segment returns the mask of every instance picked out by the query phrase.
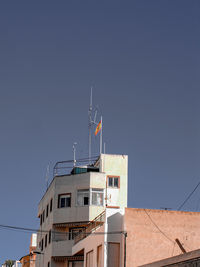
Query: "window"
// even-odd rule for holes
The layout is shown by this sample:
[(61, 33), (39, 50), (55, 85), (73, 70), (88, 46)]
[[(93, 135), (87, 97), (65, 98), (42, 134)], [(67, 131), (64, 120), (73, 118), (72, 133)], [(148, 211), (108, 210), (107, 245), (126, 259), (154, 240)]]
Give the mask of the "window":
[(91, 189), (92, 195), (92, 205), (101, 206), (103, 206), (103, 202), (104, 194), (103, 189)]
[(50, 262), (48, 262), (47, 267), (50, 267)]
[(40, 216), (40, 225), (42, 225), (42, 213)]
[(77, 235), (85, 229), (85, 227), (80, 228), (76, 227), (77, 228), (70, 228), (69, 231), (69, 240), (73, 240), (75, 237)]
[(52, 212), (53, 199), (51, 199), (50, 202), (50, 212)]
[(116, 176), (108, 176), (107, 179), (107, 186), (111, 188), (119, 188), (120, 184), (120, 177)]
[(104, 190), (102, 189), (82, 189), (77, 191), (77, 205), (80, 206), (88, 206), (88, 205), (103, 206), (104, 204)]
[(85, 189), (81, 190), (78, 190), (77, 193), (77, 205), (80, 206), (88, 206), (89, 204), (89, 189)]
[(58, 208), (72, 207), (71, 206), (71, 193), (66, 193), (68, 194), (60, 194), (58, 197)]
[(47, 237), (48, 237), (46, 233), (45, 238), (45, 247), (47, 247)]
[(49, 245), (51, 242), (51, 230), (49, 230)]
[(49, 207), (49, 203), (46, 208), (46, 217), (48, 217)]
[(44, 246), (43, 242), (43, 238), (41, 241), (41, 251), (43, 251), (43, 244)]
[(42, 216), (43, 219), (42, 220), (44, 223), (45, 215), (45, 211), (43, 211)]

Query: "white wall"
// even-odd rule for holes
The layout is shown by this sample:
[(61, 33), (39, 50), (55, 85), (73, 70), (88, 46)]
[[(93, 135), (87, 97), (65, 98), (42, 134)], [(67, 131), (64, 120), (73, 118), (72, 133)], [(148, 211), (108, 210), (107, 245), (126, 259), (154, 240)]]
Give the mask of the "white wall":
[[(77, 190), (82, 189), (96, 188), (103, 189), (105, 188), (105, 173), (100, 173), (86, 173), (74, 175), (65, 176), (61, 176), (55, 177), (49, 188), (39, 204), (38, 214), (41, 214), (45, 209), (45, 219), (44, 223), (40, 226), (40, 230), (45, 231), (44, 233), (39, 232), (38, 237), (38, 245), (40, 240), (45, 237), (46, 232), (53, 228), (53, 224), (59, 223), (80, 222), (86, 222), (91, 221), (106, 208), (102, 206), (85, 206), (83, 207), (77, 206), (76, 202)], [(72, 241), (63, 241), (53, 242), (47, 246), (47, 248), (44, 247), (43, 254), (37, 257), (36, 266), (39, 267), (46, 266), (51, 259), (51, 255), (58, 256), (68, 256), (72, 255)], [(58, 208), (58, 195), (64, 193), (71, 193), (71, 207), (65, 208)], [(46, 207), (50, 202), (51, 198), (53, 198), (53, 211), (46, 217)], [(37, 249), (40, 251), (39, 246)], [(42, 261), (44, 256), (44, 262)]]
[[(94, 262), (93, 266), (96, 267), (97, 265), (97, 246), (102, 245), (103, 252), (104, 250), (104, 246), (108, 246), (105, 243), (105, 232), (107, 232), (107, 238), (107, 242), (115, 242), (120, 243), (120, 266), (122, 266), (123, 262), (123, 234), (119, 233), (120, 234), (110, 234), (108, 233), (114, 232), (118, 232), (123, 231), (123, 223), (124, 209), (120, 209), (108, 208), (106, 210), (106, 214), (108, 226), (108, 228), (105, 224), (97, 229), (95, 232), (79, 242), (73, 246), (72, 251), (73, 255), (84, 249), (84, 267), (86, 267), (86, 254), (92, 250), (93, 250), (93, 254)], [(102, 255), (102, 263), (104, 260), (104, 255)], [(107, 231), (105, 229), (107, 228)]]
[(114, 189), (107, 187), (107, 205), (110, 206), (117, 206), (121, 208), (123, 207), (127, 207), (128, 193), (127, 187), (128, 185), (128, 156), (126, 155), (117, 155), (101, 154), (100, 160), (99, 161), (100, 171), (105, 173), (106, 176), (119, 176), (120, 178), (120, 185), (119, 189), (114, 188)]
[[(128, 157), (124, 155), (113, 155), (101, 154), (99, 165), (101, 172), (94, 172), (72, 175), (60, 176), (54, 177), (54, 178), (47, 191), (41, 200), (38, 207), (38, 216), (45, 210), (45, 220), (41, 227), (40, 225), (40, 230), (48, 231), (53, 228), (53, 224), (62, 223), (91, 221), (101, 213), (105, 208), (105, 206), (85, 206), (83, 207), (77, 206), (77, 189), (85, 189), (94, 188), (103, 189), (111, 195), (111, 201), (108, 205), (112, 206), (127, 207), (127, 191)], [(44, 257), (45, 261), (43, 266), (43, 255), (39, 255), (37, 258), (37, 267), (46, 266), (52, 255), (56, 255), (60, 250), (68, 256), (69, 250), (63, 250), (63, 248), (53, 250), (56, 245), (48, 244), (47, 248), (44, 248)], [(58, 194), (71, 193), (71, 207), (61, 209), (57, 208), (58, 202)], [(120, 176), (120, 189), (109, 189), (106, 191), (106, 175)], [(92, 235), (87, 238), (90, 242), (84, 245), (86, 246), (85, 253), (93, 246), (93, 243), (98, 244), (100, 242), (104, 242), (101, 235), (95, 237)], [(53, 198), (53, 211), (49, 213), (48, 217), (46, 219), (46, 207), (50, 202), (51, 198)], [(110, 211), (110, 217), (113, 216), (112, 222), (112, 228), (122, 218), (111, 213), (115, 211)], [(119, 241), (121, 239), (116, 236), (109, 236), (109, 242)], [(46, 233), (38, 233), (38, 243)], [(96, 257), (96, 248), (94, 252), (94, 257)], [(109, 201), (106, 198), (104, 205)], [(108, 228), (110, 232), (110, 222)], [(61, 243), (57, 245), (61, 247)], [(119, 224), (116, 228), (120, 227)], [(42, 259), (38, 261), (39, 258)]]

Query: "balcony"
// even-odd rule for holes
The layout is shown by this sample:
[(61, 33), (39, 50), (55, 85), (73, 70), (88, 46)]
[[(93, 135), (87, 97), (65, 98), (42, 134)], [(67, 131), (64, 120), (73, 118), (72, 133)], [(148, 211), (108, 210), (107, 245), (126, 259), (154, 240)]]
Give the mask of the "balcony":
[(88, 227), (75, 236), (74, 240), (74, 244), (78, 244), (77, 243), (85, 238), (93, 232), (99, 227), (103, 225), (105, 221), (105, 211), (102, 212), (102, 213), (98, 215), (95, 219), (88, 224)]
[(72, 248), (74, 241), (69, 239), (71, 239), (71, 237), (69, 234), (69, 233), (64, 232), (60, 232), (56, 231), (52, 233), (52, 256), (57, 257), (71, 256), (72, 254)]

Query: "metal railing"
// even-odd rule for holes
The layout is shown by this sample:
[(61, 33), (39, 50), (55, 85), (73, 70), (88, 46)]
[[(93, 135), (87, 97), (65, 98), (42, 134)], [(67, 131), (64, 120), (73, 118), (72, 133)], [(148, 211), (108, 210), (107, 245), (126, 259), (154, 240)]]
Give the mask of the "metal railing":
[(61, 232), (54, 230), (56, 231), (52, 231), (52, 242), (66, 241), (70, 240), (68, 241), (74, 240), (75, 236), (79, 234), (81, 231), (80, 229), (79, 232), (75, 233), (77, 232)]
[[(74, 166), (74, 160), (69, 160), (65, 161), (60, 161), (55, 164), (53, 170), (53, 177), (55, 176), (71, 174), (71, 172)], [(95, 156), (91, 158), (76, 159), (76, 167), (86, 165), (90, 166), (94, 166), (94, 163), (97, 161), (98, 157), (99, 156)]]
[(98, 215), (95, 219), (88, 224), (88, 227), (79, 233), (74, 237), (74, 244), (78, 244), (77, 243), (85, 238), (98, 228), (100, 226), (104, 224), (105, 220), (105, 211), (102, 212), (102, 213)]

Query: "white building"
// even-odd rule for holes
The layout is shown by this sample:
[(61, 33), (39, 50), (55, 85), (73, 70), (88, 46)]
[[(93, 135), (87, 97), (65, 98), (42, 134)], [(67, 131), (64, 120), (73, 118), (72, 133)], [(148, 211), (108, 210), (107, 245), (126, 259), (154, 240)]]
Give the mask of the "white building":
[(172, 255), (178, 255), (182, 253), (184, 246), (186, 251), (198, 249), (200, 246), (200, 212), (189, 212), (147, 209), (127, 208), (127, 179), (128, 157), (123, 155), (110, 155), (102, 154), (92, 166), (80, 167), (75, 167), (69, 175), (56, 175), (39, 204), (38, 215), (40, 219), (40, 228), (38, 232), (38, 243), (37, 252), (36, 267), (131, 267), (136, 267), (166, 258)]
[[(11, 267), (21, 267), (23, 265), (19, 262), (21, 261), (15, 261), (14, 265)], [(3, 267), (7, 267), (5, 263), (1, 266)]]
[[(83, 252), (84, 261), (84, 265), (79, 266), (92, 267), (115, 267), (124, 266), (124, 247), (126, 243), (126, 232), (124, 232), (124, 216), (125, 208), (106, 208), (106, 209), (91, 225), (91, 227), (86, 228), (86, 234), (83, 233), (76, 236), (74, 245), (72, 249), (73, 255), (77, 255)], [(72, 263), (69, 267), (73, 267)], [(103, 217), (103, 220), (99, 219)], [(103, 222), (101, 225), (101, 221)]]
[[(54, 178), (39, 204), (38, 211), (38, 216), (40, 219), (40, 227), (38, 233), (38, 244), (37, 251), (41, 251), (36, 260), (36, 267), (62, 267), (80, 267), (85, 265), (84, 256), (90, 261), (91, 254), (86, 253), (86, 245), (83, 246), (84, 241), (76, 240), (84, 235), (86, 229), (88, 231), (94, 228), (103, 227), (103, 232), (107, 231), (107, 224), (105, 223), (108, 217), (115, 218), (116, 209), (121, 211), (116, 214), (123, 213), (123, 208), (127, 206), (127, 186), (128, 164), (128, 157), (124, 155), (112, 155), (102, 154), (92, 166), (79, 167), (75, 167), (69, 175), (55, 175)], [(101, 234), (97, 237), (105, 241), (113, 241), (113, 238), (121, 242), (124, 236), (119, 233), (111, 238), (106, 234)], [(104, 261), (106, 257), (103, 252), (105, 248), (99, 247), (98, 258), (100, 264)], [(109, 248), (115, 251), (119, 250), (118, 245), (111, 246), (111, 242)], [(91, 234), (91, 239), (98, 238)], [(92, 264), (86, 266), (94, 266)]]
[(21, 267), (23, 265), (19, 262), (21, 261), (16, 261), (14, 265), (12, 266), (15, 267)]

